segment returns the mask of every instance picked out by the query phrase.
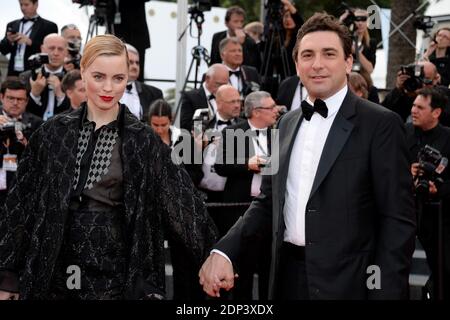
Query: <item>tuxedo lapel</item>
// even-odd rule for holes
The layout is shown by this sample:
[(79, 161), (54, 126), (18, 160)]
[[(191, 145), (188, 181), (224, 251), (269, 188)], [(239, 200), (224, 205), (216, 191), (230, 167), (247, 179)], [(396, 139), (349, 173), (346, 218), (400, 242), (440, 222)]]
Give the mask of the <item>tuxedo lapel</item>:
[(338, 112), (334, 121), (331, 127), (323, 149), (313, 184), (310, 195), (310, 199), (318, 189), (332, 167), (338, 156), (341, 152), (349, 137), (354, 127), (353, 123), (347, 120), (355, 114), (355, 109), (356, 99), (349, 90), (346, 96), (339, 111)]

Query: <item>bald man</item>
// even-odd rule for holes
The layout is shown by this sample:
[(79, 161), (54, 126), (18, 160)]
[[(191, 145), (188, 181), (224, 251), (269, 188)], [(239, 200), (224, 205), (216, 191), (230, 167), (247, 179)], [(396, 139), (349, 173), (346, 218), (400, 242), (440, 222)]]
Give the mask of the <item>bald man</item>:
[(46, 120), (57, 114), (62, 112), (70, 108), (70, 103), (63, 91), (61, 85), (61, 81), (65, 73), (63, 66), (66, 57), (68, 53), (66, 40), (60, 35), (54, 33), (46, 36), (41, 47), (41, 53), (48, 55), (49, 62), (36, 70), (32, 70), (24, 72), (20, 76), (25, 83), (29, 83), (31, 88), (29, 101), (27, 107), (27, 111), (32, 113)]

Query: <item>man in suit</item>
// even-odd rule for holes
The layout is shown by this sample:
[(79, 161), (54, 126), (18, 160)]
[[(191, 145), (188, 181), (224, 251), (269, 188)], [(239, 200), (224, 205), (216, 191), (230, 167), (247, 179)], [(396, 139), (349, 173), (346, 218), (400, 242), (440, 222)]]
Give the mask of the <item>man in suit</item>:
[(137, 80), (140, 73), (140, 57), (137, 49), (130, 44), (126, 44), (129, 61), (129, 69), (127, 89), (125, 91), (120, 101), (121, 103), (125, 104), (134, 115), (139, 119), (143, 121), (148, 121), (148, 116), (149, 108), (152, 102), (158, 99), (162, 99), (163, 95), (161, 90), (153, 86), (145, 84), (142, 82)]
[[(26, 86), (22, 82), (15, 80), (8, 80), (1, 84), (0, 99), (2, 106), (0, 109), (0, 138), (1, 142), (0, 147), (1, 164), (0, 173), (0, 205), (2, 206), (7, 196), (8, 190), (10, 190), (15, 180), (15, 175), (18, 159), (19, 161), (32, 133), (42, 124), (42, 120), (36, 116), (25, 111), (28, 99), (27, 90)], [(5, 128), (9, 125), (14, 125), (15, 130), (9, 131)], [(18, 128), (17, 124), (25, 126), (22, 128)]]
[(58, 29), (56, 24), (50, 21), (44, 19), (37, 14), (38, 4), (38, 0), (19, 0), (21, 10), (24, 16), (22, 19), (15, 20), (7, 24), (6, 33), (5, 37), (0, 41), (0, 52), (5, 55), (9, 53), (10, 57), (8, 67), (8, 76), (17, 76), (22, 72), (30, 69), (28, 58), (32, 55), (39, 52), (45, 36), (52, 33), (57, 33)]
[(237, 38), (243, 49), (243, 53), (244, 65), (251, 66), (259, 70), (261, 64), (261, 60), (258, 46), (253, 39), (244, 32), (245, 11), (241, 8), (237, 6), (233, 6), (227, 9), (225, 17), (225, 23), (227, 30), (213, 34), (211, 49), (211, 57), (210, 64), (219, 63), (222, 61), (221, 55), (219, 47), (221, 41), (226, 38), (235, 37)]
[(210, 66), (205, 75), (205, 80), (200, 88), (184, 92), (182, 98), (180, 113), (180, 128), (188, 130), (189, 132), (192, 130), (193, 122), (193, 117), (195, 110), (205, 108), (209, 109), (210, 117), (212, 120), (217, 112), (216, 93), (219, 87), (229, 83), (229, 73), (227, 68), (221, 64), (215, 64)]
[[(278, 113), (276, 104), (268, 92), (258, 91), (250, 94), (245, 98), (244, 110), (247, 120), (230, 126), (222, 131), (221, 144), (218, 149), (216, 163), (214, 167), (217, 174), (227, 178), (225, 184), (223, 201), (230, 203), (241, 203), (241, 205), (227, 208), (225, 213), (220, 217), (220, 236), (224, 235), (245, 212), (253, 198), (259, 195), (262, 178), (261, 169), (269, 162), (271, 149), (271, 129), (277, 119)], [(259, 275), (258, 279), (259, 299), (267, 299), (268, 272), (270, 260), (270, 239), (262, 243), (258, 250), (253, 250), (242, 255), (245, 260), (240, 271), (240, 279), (233, 293), (233, 299), (252, 299), (253, 283), (253, 274), (256, 270)], [(232, 143), (233, 153), (227, 152)]]
[[(129, 2), (121, 0), (117, 0), (108, 2), (113, 4), (112, 5), (115, 15), (113, 20), (114, 24), (114, 34), (135, 47), (139, 55), (140, 64), (145, 68), (145, 50), (151, 47), (149, 31), (146, 20), (146, 16), (145, 3), (150, 0), (141, 0), (133, 1), (131, 6)], [(140, 72), (137, 79), (140, 81), (144, 81), (144, 76), (143, 72)], [(118, 10), (115, 10), (115, 4), (119, 3)]]
[[(424, 247), (428, 263), (432, 272), (430, 279), (433, 284), (432, 299), (440, 300), (438, 286), (442, 289), (444, 300), (450, 299), (450, 217), (447, 213), (450, 209), (450, 169), (448, 165), (441, 174), (434, 176), (442, 179), (442, 183), (428, 180), (423, 178), (430, 176), (428, 171), (425, 177), (423, 169), (419, 163), (419, 155), (424, 147), (428, 145), (440, 152), (444, 158), (450, 159), (450, 129), (440, 124), (440, 116), (446, 105), (446, 95), (437, 88), (424, 88), (419, 91), (411, 108), (412, 122), (406, 125), (407, 139), (410, 154), (411, 172), (416, 183), (416, 198), (417, 208), (422, 208), (418, 213), (418, 237)], [(442, 216), (439, 218), (438, 205), (440, 200)], [(442, 241), (443, 246), (440, 252), (439, 241)], [(438, 238), (442, 227), (442, 239)], [(442, 268), (442, 274), (438, 271)]]
[(70, 102), (62, 90), (61, 81), (65, 74), (65, 71), (63, 67), (65, 59), (67, 55), (67, 42), (63, 37), (57, 34), (50, 34), (45, 37), (40, 51), (48, 55), (49, 63), (45, 64), (38, 70), (29, 70), (20, 74), (21, 80), (25, 83), (29, 83), (31, 87), (30, 96), (27, 107), (27, 111), (40, 117), (45, 121), (57, 114), (65, 111), (70, 108)]
[(242, 98), (254, 91), (258, 91), (261, 83), (261, 80), (258, 71), (252, 66), (243, 65), (243, 58), (242, 47), (237, 38), (224, 38), (219, 45), (220, 55), (224, 65), (229, 69), (230, 84), (238, 90)]
[(87, 100), (86, 91), (84, 84), (82, 79), (80, 70), (75, 69), (66, 73), (62, 80), (62, 89), (68, 98), (70, 102), (70, 111), (79, 109), (80, 105)]
[[(300, 29), (294, 51), (298, 75), (309, 93), (301, 108), (288, 113), (278, 123), (280, 141), (278, 159), (281, 165), (277, 173), (264, 177), (260, 193), (245, 214), (219, 242), (200, 270), (199, 276), (205, 292), (212, 296), (220, 296), (220, 288), (229, 289), (234, 285), (234, 266), (243, 248), (248, 249), (266, 237), (272, 236), (272, 256), (269, 287), (269, 299), (408, 299), (408, 280), (415, 238), (415, 218), (404, 128), (398, 116), (380, 106), (356, 97), (348, 90), (347, 77), (352, 67), (352, 40), (348, 29), (332, 16), (317, 12)], [(272, 152), (272, 163), (278, 156)]]

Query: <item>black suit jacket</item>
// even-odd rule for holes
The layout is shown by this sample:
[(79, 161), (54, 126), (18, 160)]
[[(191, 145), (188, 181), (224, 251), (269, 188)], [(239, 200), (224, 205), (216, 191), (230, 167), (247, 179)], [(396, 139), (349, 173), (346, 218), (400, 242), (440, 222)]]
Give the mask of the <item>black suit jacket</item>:
[[(29, 70), (30, 68), (28, 61), (28, 58), (32, 55), (40, 52), (40, 47), (43, 42), (43, 39), (49, 34), (54, 33), (58, 33), (58, 28), (56, 24), (50, 21), (44, 19), (39, 16), (34, 23), (31, 32), (29, 36), (32, 41), (32, 46), (26, 46), (24, 57), (24, 66), (25, 70)], [(17, 47), (16, 43), (11, 44), (6, 37), (6, 32), (5, 37), (1, 40), (0, 45), (0, 52), (5, 55), (11, 53), (8, 66), (8, 75), (17, 75), (13, 68), (14, 68), (14, 60), (16, 53)], [(21, 19), (17, 19), (7, 24), (7, 31), (9, 27), (10, 28), (15, 31), (20, 32), (20, 25)]]
[(278, 91), (277, 100), (277, 104), (286, 106), (288, 110), (291, 110), (291, 108), (296, 89), (299, 86), (300, 80), (298, 76), (291, 76), (293, 77), (286, 78), (280, 85)]
[(205, 92), (202, 85), (200, 88), (187, 91), (183, 93), (182, 98), (180, 113), (180, 128), (188, 130), (190, 132), (192, 128), (193, 124), (192, 118), (195, 112), (195, 110), (203, 108), (208, 108), (208, 100)]
[[(363, 100), (348, 92), (330, 130), (323, 150), (305, 212), (306, 252), (305, 264), (308, 281), (308, 290), (310, 299), (408, 299), (408, 280), (415, 238), (415, 215), (412, 194), (412, 181), (409, 168), (404, 127), (397, 115), (373, 103)], [(267, 235), (272, 235), (272, 256), (269, 289), (269, 298), (274, 298), (278, 281), (280, 250), (284, 238), (285, 225), (283, 212), (289, 163), (293, 146), (302, 121), (301, 108), (286, 114), (279, 122), (279, 170), (273, 176), (264, 176), (261, 192), (244, 215), (215, 247), (228, 255), (234, 263), (242, 249), (262, 241)], [(366, 271), (370, 265), (377, 265), (380, 269), (381, 290), (368, 290), (366, 283), (369, 276)], [(277, 156), (272, 146), (272, 163)]]
[[(243, 64), (245, 65), (252, 66), (259, 70), (261, 63), (260, 53), (257, 45), (253, 39), (247, 35), (244, 42), (242, 46), (243, 52)], [(219, 47), (220, 41), (227, 37), (227, 30), (215, 33), (213, 36), (211, 47), (210, 61), (210, 65), (217, 63), (221, 63), (222, 61), (220, 54)]]
[[(261, 78), (256, 68), (252, 66), (246, 65), (241, 65), (242, 85), (242, 89), (241, 93), (245, 96), (254, 91), (258, 91), (261, 84)], [(258, 85), (258, 88), (251, 88), (254, 84)]]
[[(216, 171), (216, 173), (227, 178), (224, 191), (224, 202), (249, 202), (252, 200), (251, 191), (251, 185), (254, 173), (256, 173), (248, 169), (248, 165), (249, 159), (255, 155), (255, 151), (252, 140), (250, 135), (247, 135), (244, 141), (240, 141), (235, 137), (233, 138), (234, 144), (234, 152), (232, 155), (228, 155), (227, 150), (227, 135), (233, 135), (234, 131), (240, 129), (249, 134), (251, 129), (248, 121), (244, 121), (227, 127), (222, 133), (221, 146), (218, 148), (217, 159), (223, 159), (223, 161), (217, 161), (214, 167)], [(270, 131), (268, 128), (268, 133), (269, 153), (270, 151)], [(242, 147), (242, 143), (244, 143), (244, 152), (242, 155), (242, 150), (238, 150)]]
[(147, 123), (148, 117), (148, 115), (150, 106), (155, 100), (163, 98), (163, 94), (161, 90), (153, 86), (149, 85), (146, 84), (139, 81), (135, 81), (136, 89), (138, 93), (140, 102), (143, 109), (143, 119), (140, 119)]

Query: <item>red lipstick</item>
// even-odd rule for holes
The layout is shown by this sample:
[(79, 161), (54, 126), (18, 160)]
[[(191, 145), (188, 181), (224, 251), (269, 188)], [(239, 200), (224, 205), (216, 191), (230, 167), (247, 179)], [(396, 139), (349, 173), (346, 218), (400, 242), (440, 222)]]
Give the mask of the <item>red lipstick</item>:
[(109, 96), (100, 96), (100, 97), (103, 101), (108, 102), (112, 101), (113, 97)]

